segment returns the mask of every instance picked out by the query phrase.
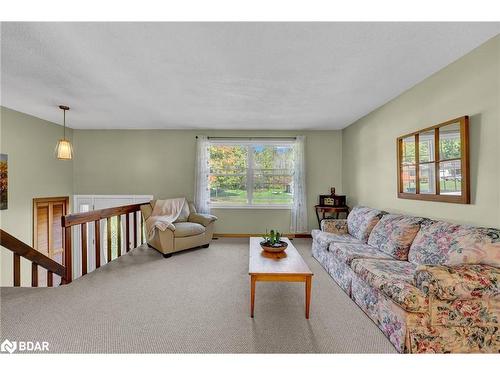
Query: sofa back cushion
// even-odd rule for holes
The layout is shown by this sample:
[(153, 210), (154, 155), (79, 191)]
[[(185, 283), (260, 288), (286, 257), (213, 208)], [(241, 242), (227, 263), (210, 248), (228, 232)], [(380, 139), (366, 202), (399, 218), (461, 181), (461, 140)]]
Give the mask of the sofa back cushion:
[(410, 248), (408, 259), (411, 263), (419, 264), (442, 265), (451, 266), (463, 264), (483, 264), (500, 267), (500, 229), (484, 228), (453, 224), (441, 221), (427, 220), (421, 223), (421, 229), (417, 234)]
[(371, 232), (368, 240), (368, 244), (377, 248), (388, 255), (400, 260), (408, 260), (408, 253), (411, 245), (416, 235), (420, 228), (420, 224), (423, 220), (423, 218), (402, 215), (388, 214), (383, 216), (375, 226)]
[(367, 207), (359, 206), (355, 206), (349, 214), (347, 219), (348, 229), (348, 233), (357, 239), (365, 243), (366, 243), (370, 234), (372, 230), (379, 221), (383, 214), (385, 214), (381, 211)]

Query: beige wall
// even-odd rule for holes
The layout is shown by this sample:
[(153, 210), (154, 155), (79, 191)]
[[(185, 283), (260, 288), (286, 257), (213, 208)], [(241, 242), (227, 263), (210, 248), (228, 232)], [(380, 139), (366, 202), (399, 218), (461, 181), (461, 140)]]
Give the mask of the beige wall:
[[(317, 227), (313, 206), (317, 202), (318, 194), (328, 192), (331, 186), (337, 187), (338, 191), (342, 191), (341, 176), (341, 131), (282, 131), (278, 132), (232, 131), (134, 130), (75, 130), (74, 194), (151, 194), (158, 198), (184, 196), (193, 198), (196, 136), (201, 134), (212, 136), (289, 136), (301, 134), (306, 136), (307, 190), (310, 229)], [(216, 227), (217, 233), (261, 233), (267, 228), (275, 228), (287, 233), (290, 227), (290, 210), (250, 209), (214, 209), (213, 213), (219, 217)]]
[[(61, 126), (18, 112), (0, 106), (0, 145), (1, 153), (8, 154), (8, 210), (0, 210), (0, 227), (26, 243), (32, 246), (32, 199), (36, 197), (61, 196), (71, 196), (73, 188), (73, 162), (57, 160), (54, 156), (55, 147), (58, 139), (62, 137), (63, 131)], [(12, 285), (12, 253), (2, 248), (0, 254), (1, 285)], [(21, 264), (22, 274), (22, 285), (31, 285), (31, 266), (30, 262), (23, 260)], [(68, 138), (72, 138), (72, 130), (67, 131)]]
[[(408, 213), (459, 222), (500, 228), (500, 37), (498, 36), (462, 58), (443, 69), (406, 92), (343, 130), (343, 186), (348, 195), (350, 204), (362, 204), (396, 212)], [(397, 199), (396, 144), (396, 137), (463, 115), (470, 115), (470, 148), (472, 204), (468, 205)]]

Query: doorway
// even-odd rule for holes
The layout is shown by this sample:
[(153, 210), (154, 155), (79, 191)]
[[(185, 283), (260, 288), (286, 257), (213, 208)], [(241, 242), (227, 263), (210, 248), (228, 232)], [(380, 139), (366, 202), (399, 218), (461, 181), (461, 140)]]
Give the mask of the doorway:
[[(73, 195), (73, 212), (78, 213), (132, 204), (147, 203), (153, 199), (153, 195)], [(117, 217), (113, 217), (110, 221), (112, 237), (108, 243), (107, 235), (106, 220), (100, 220), (100, 241), (101, 245), (100, 250), (101, 264), (105, 263), (111, 260), (107, 258), (107, 246), (111, 244), (111, 254), (113, 259), (116, 258), (118, 251), (118, 231), (123, 239), (126, 231), (125, 222), (125, 217), (122, 217), (120, 229), (118, 226)], [(81, 234), (80, 230), (73, 230), (73, 278), (80, 277), (81, 265)], [(87, 265), (88, 273), (96, 268), (95, 253), (94, 225), (89, 225), (87, 229)], [(121, 247), (121, 254), (125, 253), (126, 247)], [(133, 238), (132, 232), (129, 238)], [(125, 245), (120, 243), (121, 246)]]
[[(64, 242), (63, 233), (63, 229), (61, 225), (61, 218), (69, 213), (69, 197), (51, 197), (47, 198), (33, 198), (33, 247), (40, 252), (64, 266), (64, 251), (63, 246)], [(47, 275), (39, 266), (39, 285), (46, 285), (47, 281)], [(60, 284), (60, 277), (54, 274), (54, 285)]]

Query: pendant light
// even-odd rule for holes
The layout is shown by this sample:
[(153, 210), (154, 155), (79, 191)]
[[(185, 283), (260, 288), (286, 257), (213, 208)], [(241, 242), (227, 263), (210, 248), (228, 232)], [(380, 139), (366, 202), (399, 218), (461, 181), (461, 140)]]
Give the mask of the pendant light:
[(56, 148), (56, 157), (61, 160), (71, 160), (73, 156), (73, 151), (72, 146), (70, 141), (66, 139), (65, 134), (65, 130), (66, 126), (65, 125), (66, 111), (70, 109), (69, 107), (64, 105), (60, 105), (59, 108), (63, 110), (63, 138), (58, 141)]

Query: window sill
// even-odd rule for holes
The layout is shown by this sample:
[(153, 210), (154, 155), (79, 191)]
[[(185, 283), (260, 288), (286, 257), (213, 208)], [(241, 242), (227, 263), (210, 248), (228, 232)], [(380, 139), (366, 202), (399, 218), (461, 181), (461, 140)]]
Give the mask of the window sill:
[(291, 210), (293, 206), (287, 205), (218, 205), (212, 204), (211, 203), (210, 208), (217, 209), (246, 209), (267, 210), (271, 209), (278, 210)]

